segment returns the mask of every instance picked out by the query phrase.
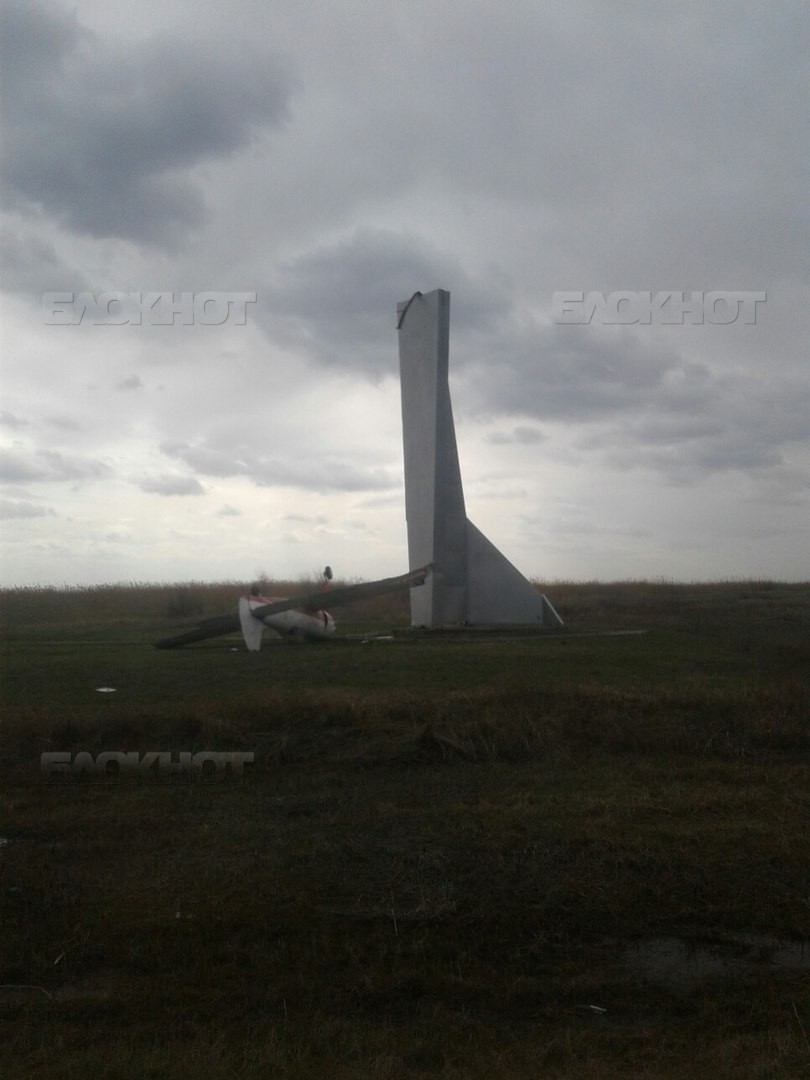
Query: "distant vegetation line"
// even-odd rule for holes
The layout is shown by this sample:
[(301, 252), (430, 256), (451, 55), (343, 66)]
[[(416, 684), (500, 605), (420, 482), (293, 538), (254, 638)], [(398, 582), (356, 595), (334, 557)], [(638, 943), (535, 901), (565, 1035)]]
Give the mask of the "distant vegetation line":
[[(740, 628), (749, 623), (755, 610), (760, 617), (765, 607), (773, 611), (773, 618), (783, 627), (786, 622), (806, 624), (810, 616), (810, 583), (783, 583), (759, 580), (734, 580), (696, 584), (641, 580), (604, 583), (559, 581), (535, 582), (539, 590), (547, 593), (570, 629), (581, 627), (615, 627), (670, 625), (690, 619), (700, 609), (700, 618), (719, 626), (725, 623)], [(0, 633), (5, 637), (37, 636), (55, 630), (87, 631), (131, 627), (149, 631), (154, 627), (192, 625), (196, 620), (233, 611), (246, 581), (203, 582), (193, 580), (169, 584), (136, 581), (85, 586), (23, 586), (0, 588)], [(357, 603), (341, 611), (340, 625), (357, 622), (372, 625), (408, 626), (409, 620), (408, 595), (402, 592)], [(266, 595), (290, 596), (318, 588), (317, 580), (273, 581), (258, 579)], [(333, 582), (334, 586), (356, 583), (357, 579)], [(324, 592), (324, 606), (328, 608), (328, 591)]]

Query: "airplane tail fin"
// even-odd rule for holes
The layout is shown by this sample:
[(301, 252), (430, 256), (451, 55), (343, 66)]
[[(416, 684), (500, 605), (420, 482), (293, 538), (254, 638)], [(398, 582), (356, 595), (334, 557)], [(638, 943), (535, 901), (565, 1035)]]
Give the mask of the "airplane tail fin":
[(259, 652), (261, 645), (263, 628), (263, 623), (253, 616), (249, 599), (243, 596), (239, 602), (239, 619), (243, 637), (247, 649), (252, 652)]

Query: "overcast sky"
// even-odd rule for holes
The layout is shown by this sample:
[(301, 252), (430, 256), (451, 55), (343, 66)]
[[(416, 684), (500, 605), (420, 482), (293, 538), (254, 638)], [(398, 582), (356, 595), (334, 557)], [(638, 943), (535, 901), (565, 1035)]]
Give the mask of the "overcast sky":
[[(396, 325), (396, 302), (439, 287), (451, 291), (451, 391), (469, 516), (526, 575), (542, 579), (810, 579), (809, 174), (810, 7), (805, 3), (670, 3), (587, 0), (425, 3), (226, 0), (216, 5), (143, 1), (126, 9), (102, 1), (9, 0), (2, 5), (3, 171), (2, 581), (5, 585), (300, 577), (331, 563), (340, 578), (374, 578), (407, 570)], [(588, 323), (559, 322), (560, 292), (747, 292), (766, 295), (753, 321), (697, 321), (614, 324), (599, 311)], [(176, 315), (174, 325), (136, 324), (137, 304), (111, 325), (89, 313), (76, 325), (57, 321), (45, 293), (136, 293), (256, 293), (244, 315), (213, 326)]]

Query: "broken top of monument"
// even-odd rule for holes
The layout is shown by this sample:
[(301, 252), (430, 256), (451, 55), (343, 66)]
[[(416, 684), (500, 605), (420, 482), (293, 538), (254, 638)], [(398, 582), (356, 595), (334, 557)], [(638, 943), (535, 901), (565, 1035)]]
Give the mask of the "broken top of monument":
[(433, 563), (434, 571), (423, 585), (411, 591), (411, 625), (430, 627), (456, 623), (475, 625), (503, 624), (560, 627), (563, 622), (550, 603), (467, 518), (460, 472), (448, 380), (450, 293), (442, 289), (427, 294), (415, 293), (409, 301), (398, 304), (398, 323), (409, 566), (418, 567)]

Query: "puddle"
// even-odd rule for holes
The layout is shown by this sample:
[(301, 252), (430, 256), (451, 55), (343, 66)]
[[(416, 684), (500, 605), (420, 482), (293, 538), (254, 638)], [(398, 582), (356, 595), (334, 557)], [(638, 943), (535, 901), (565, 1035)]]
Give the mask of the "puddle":
[(647, 982), (674, 989), (689, 988), (706, 979), (727, 976), (755, 974), (770, 971), (810, 969), (810, 942), (788, 942), (751, 935), (732, 941), (713, 944), (693, 943), (676, 937), (663, 937), (640, 940), (627, 947), (622, 958), (628, 973)]

